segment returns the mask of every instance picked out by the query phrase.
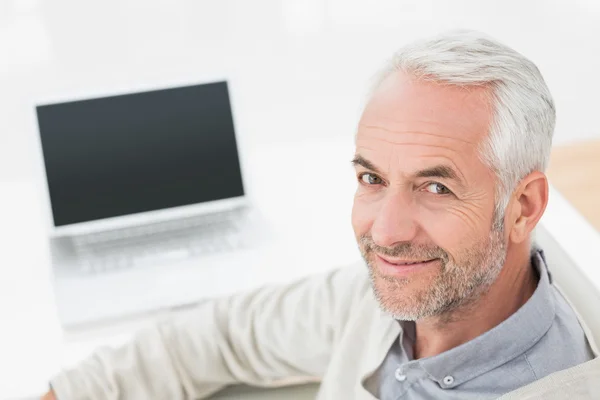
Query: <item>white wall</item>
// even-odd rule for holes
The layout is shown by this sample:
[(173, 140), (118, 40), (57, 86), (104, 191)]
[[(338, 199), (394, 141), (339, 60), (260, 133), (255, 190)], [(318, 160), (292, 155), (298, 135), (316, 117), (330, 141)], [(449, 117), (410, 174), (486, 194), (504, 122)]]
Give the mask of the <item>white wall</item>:
[(600, 4), (597, 0), (314, 0), (45, 0), (0, 0), (0, 181), (30, 179), (36, 175), (36, 128), (33, 107), (36, 102), (201, 81), (225, 76), (231, 81), (237, 126), (242, 139), (255, 142), (352, 135), (367, 81), (380, 64), (395, 49), (411, 39), (449, 28), (473, 28), (486, 31), (526, 54), (538, 64), (554, 94), (559, 113), (556, 138), (559, 143), (600, 136), (597, 95), (600, 89)]

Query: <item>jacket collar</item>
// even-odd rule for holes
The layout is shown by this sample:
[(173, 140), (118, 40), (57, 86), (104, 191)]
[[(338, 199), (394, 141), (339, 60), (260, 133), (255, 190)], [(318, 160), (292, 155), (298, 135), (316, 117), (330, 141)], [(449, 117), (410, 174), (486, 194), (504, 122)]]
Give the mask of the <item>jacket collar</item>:
[[(418, 360), (422, 368), (443, 387), (454, 387), (489, 371), (521, 355), (534, 345), (550, 328), (555, 317), (555, 305), (551, 290), (551, 277), (548, 272), (542, 250), (536, 250), (532, 255), (532, 262), (540, 277), (538, 285), (531, 298), (518, 310), (507, 319), (492, 329), (470, 341), (438, 355)], [(401, 332), (405, 334), (414, 340), (414, 322), (403, 322), (399, 323), (381, 311), (378, 323), (384, 334), (380, 349), (373, 357), (369, 365), (371, 369), (369, 375), (373, 373), (382, 362), (394, 341), (400, 339), (402, 344)], [(444, 378), (451, 375), (454, 379), (452, 384), (444, 383)]]
[[(536, 250), (532, 257), (532, 264), (537, 269), (540, 278), (536, 290), (526, 303), (507, 319), (495, 327), (481, 335), (459, 346), (435, 356), (418, 360), (424, 370), (443, 387), (451, 387), (456, 386), (492, 370), (521, 355), (527, 351), (545, 335), (550, 328), (555, 317), (555, 304), (551, 289), (551, 278), (548, 272), (542, 250)], [(447, 376), (451, 376), (455, 379), (451, 385), (444, 384), (443, 379)]]

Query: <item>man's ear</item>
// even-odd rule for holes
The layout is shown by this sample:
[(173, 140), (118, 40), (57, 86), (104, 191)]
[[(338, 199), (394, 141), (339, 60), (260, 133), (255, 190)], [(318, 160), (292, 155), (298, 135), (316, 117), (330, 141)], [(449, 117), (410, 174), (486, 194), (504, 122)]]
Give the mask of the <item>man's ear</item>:
[(547, 177), (541, 172), (535, 171), (525, 177), (519, 184), (514, 194), (510, 215), (512, 220), (512, 227), (508, 236), (512, 242), (519, 243), (527, 240), (542, 216), (545, 210), (548, 200), (548, 196), (549, 190)]

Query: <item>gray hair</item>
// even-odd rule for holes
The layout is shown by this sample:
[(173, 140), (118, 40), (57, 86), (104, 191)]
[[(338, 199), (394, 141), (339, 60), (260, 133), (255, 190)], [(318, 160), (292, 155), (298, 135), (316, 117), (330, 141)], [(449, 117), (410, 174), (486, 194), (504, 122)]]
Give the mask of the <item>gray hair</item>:
[(499, 177), (496, 193), (496, 216), (503, 219), (506, 206), (515, 187), (525, 176), (534, 171), (544, 172), (549, 160), (555, 123), (555, 108), (551, 94), (540, 72), (533, 62), (514, 50), (479, 32), (462, 30), (449, 32), (436, 37), (418, 41), (401, 48), (375, 78), (375, 88), (395, 71), (402, 71), (420, 79), (460, 86), (489, 86), (492, 90), (492, 103), (494, 114), (489, 134), (480, 149), (481, 160)]

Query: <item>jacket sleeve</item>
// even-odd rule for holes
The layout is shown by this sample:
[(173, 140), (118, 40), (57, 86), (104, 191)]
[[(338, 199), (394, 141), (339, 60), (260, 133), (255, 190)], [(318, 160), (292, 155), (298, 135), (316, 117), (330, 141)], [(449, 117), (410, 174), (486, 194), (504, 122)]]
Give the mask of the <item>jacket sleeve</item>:
[(342, 332), (351, 312), (369, 285), (365, 266), (356, 265), (305, 279), (292, 284), (265, 288), (225, 298), (203, 302), (191, 311), (172, 316), (137, 334), (133, 340), (120, 348), (99, 350), (75, 368), (61, 373), (50, 382), (59, 400), (168, 399), (172, 400), (205, 398), (228, 385), (240, 383), (268, 387), (319, 380), (325, 372), (337, 338)]

